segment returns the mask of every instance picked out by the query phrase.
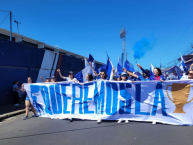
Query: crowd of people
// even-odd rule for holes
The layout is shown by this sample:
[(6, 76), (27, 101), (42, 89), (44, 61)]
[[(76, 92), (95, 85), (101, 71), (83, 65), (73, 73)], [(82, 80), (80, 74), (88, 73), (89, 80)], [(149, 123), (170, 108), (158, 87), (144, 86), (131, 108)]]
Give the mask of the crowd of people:
[[(181, 72), (179, 76), (177, 74), (175, 71), (171, 73), (162, 73), (161, 69), (156, 67), (157, 68), (154, 68), (153, 72), (151, 72), (147, 69), (141, 68), (143, 67), (138, 64), (137, 65), (141, 70), (142, 71), (142, 75), (138, 75), (133, 72), (129, 71), (125, 68), (123, 68), (123, 72), (119, 74), (116, 73), (114, 67), (112, 70), (112, 76), (107, 76), (107, 74), (105, 70), (102, 70), (98, 75), (97, 73), (92, 67), (91, 63), (89, 63), (93, 71), (94, 75), (93, 77), (92, 73), (90, 73), (87, 74), (86, 79), (87, 81), (83, 83), (78, 81), (77, 78), (74, 77), (74, 73), (71, 71), (69, 71), (68, 76), (68, 77), (63, 76), (59, 68), (57, 71), (60, 77), (66, 81), (73, 81), (74, 83), (78, 83), (82, 85), (85, 83), (90, 82), (96, 80), (102, 80), (121, 81), (133, 82), (136, 81), (159, 81), (161, 82), (171, 80), (182, 80), (193, 79), (193, 70), (191, 69), (193, 65), (193, 64), (191, 65), (189, 70), (186, 72)], [(17, 107), (22, 101), (22, 94), (24, 94), (25, 90), (23, 83), (20, 87), (18, 86), (19, 82), (17, 80), (13, 82), (13, 90), (14, 102)], [(32, 112), (35, 113), (31, 116), (33, 117), (37, 117), (37, 115), (35, 110), (33, 107), (32, 103), (31, 103), (28, 95), (27, 94), (25, 98), (26, 114), (23, 118), (24, 120), (28, 119), (30, 105), (32, 108)], [(42, 81), (46, 83), (51, 82), (56, 82), (56, 77), (54, 76), (50, 77), (47, 77), (45, 81), (41, 76), (40, 78)], [(33, 79), (30, 77), (28, 77), (27, 80), (28, 83), (33, 83)], [(97, 122), (99, 123), (101, 122), (100, 118)], [(119, 123), (123, 120), (119, 120), (118, 124)], [(126, 124), (128, 121), (129, 120), (125, 120)]]

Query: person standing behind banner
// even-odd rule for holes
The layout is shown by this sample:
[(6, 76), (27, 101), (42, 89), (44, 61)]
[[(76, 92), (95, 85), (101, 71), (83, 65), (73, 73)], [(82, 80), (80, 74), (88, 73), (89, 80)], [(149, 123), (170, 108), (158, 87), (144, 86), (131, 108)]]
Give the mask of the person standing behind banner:
[(116, 69), (112, 68), (112, 75), (110, 79), (112, 81), (117, 81), (120, 80), (116, 78), (115, 74), (115, 70)]
[(98, 76), (98, 73), (97, 75), (97, 79), (106, 80), (107, 78), (107, 73), (105, 71), (101, 71)]
[(163, 82), (162, 74), (161, 69), (156, 67), (155, 69), (154, 67), (153, 74), (149, 73), (145, 70), (138, 64), (136, 65), (148, 76), (150, 80), (160, 81)]
[[(29, 111), (30, 104), (32, 108), (32, 112), (35, 114), (32, 115), (32, 119), (34, 117), (38, 117), (36, 114), (36, 112), (31, 102), (30, 103), (30, 99), (28, 95), (26, 95), (25, 106), (26, 104), (26, 114), (23, 118), (23, 120), (24, 120), (28, 119)], [(27, 83), (33, 83), (33, 81), (31, 77), (28, 77), (27, 81), (29, 82)], [(24, 84), (22, 84), (22, 91), (25, 92)]]
[(168, 77), (169, 80), (177, 80), (177, 77), (175, 76), (175, 72), (172, 72)]
[(13, 91), (14, 103), (15, 105), (13, 106), (19, 106), (20, 104), (19, 96), (19, 92), (21, 88), (22, 87), (18, 87), (19, 82), (16, 80), (13, 82)]
[(181, 71), (179, 76), (178, 77), (179, 81), (183, 76), (183, 71)]
[[(121, 75), (121, 81), (130, 82), (132, 81), (128, 80), (128, 76), (126, 72), (123, 72)], [(119, 119), (117, 123), (120, 123), (124, 120), (122, 119)], [(126, 123), (130, 122), (126, 119), (124, 119), (125, 120), (125, 124)]]
[(193, 70), (189, 70), (188, 73), (188, 75), (183, 75), (181, 79), (179, 80), (184, 80), (193, 79)]
[(41, 76), (40, 79), (44, 82), (50, 82), (50, 78), (48, 76), (45, 81)]
[(54, 75), (53, 77), (52, 75), (50, 83), (51, 82), (56, 82), (56, 79)]
[[(149, 81), (150, 80), (148, 76), (144, 73), (142, 73), (142, 76), (139, 76), (130, 72), (131, 71), (127, 71), (127, 74), (136, 78), (137, 80), (142, 81)], [(149, 73), (151, 72), (147, 69), (144, 70), (147, 71)]]
[(121, 80), (119, 81), (124, 81), (131, 82), (131, 80), (128, 80), (128, 76), (126, 72), (123, 72), (121, 75)]
[(134, 75), (129, 75), (127, 72), (130, 72), (130, 74), (132, 73), (133, 74), (133, 72), (131, 71), (127, 71), (127, 69), (125, 68), (123, 68), (123, 72), (125, 72), (128, 76), (128, 80), (132, 81), (136, 81), (136, 78), (132, 76)]
[(71, 81), (78, 82), (78, 81), (75, 77), (74, 79), (74, 75), (72, 71), (71, 71), (68, 73), (68, 77), (61, 76), (63, 75), (61, 73), (59, 68), (57, 71), (62, 79), (65, 79), (67, 81)]
[(94, 79), (94, 78), (92, 74), (90, 73), (89, 72), (86, 76), (86, 80), (88, 80), (84, 83), (87, 83), (95, 80)]

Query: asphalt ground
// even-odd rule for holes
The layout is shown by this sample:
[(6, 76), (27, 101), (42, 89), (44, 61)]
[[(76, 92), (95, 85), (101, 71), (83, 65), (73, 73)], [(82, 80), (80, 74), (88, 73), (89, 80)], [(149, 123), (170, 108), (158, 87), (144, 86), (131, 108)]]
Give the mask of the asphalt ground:
[(72, 123), (68, 120), (62, 120), (45, 118), (39, 117), (35, 118), (31, 118), (27, 120), (20, 119), (25, 115), (21, 114), (6, 119), (2, 122), (0, 122), (0, 145), (38, 145), (59, 145), (63, 144), (88, 145), (99, 145), (103, 144), (108, 145), (108, 144), (115, 145), (119, 144), (140, 145), (193, 145), (193, 126), (174, 126), (170, 125), (158, 124), (154, 125), (148, 122), (130, 122), (127, 124), (123, 123), (119, 124), (114, 121), (104, 121), (100, 124), (97, 124), (96, 121), (82, 120), (74, 120)]

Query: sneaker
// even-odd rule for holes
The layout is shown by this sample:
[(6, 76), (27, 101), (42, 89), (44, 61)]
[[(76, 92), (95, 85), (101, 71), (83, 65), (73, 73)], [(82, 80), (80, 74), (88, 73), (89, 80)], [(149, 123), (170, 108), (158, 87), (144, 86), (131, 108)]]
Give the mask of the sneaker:
[(23, 121), (24, 120), (28, 119), (28, 116), (23, 117)]
[(127, 120), (125, 120), (126, 125), (129, 121)]
[(156, 123), (156, 121), (153, 121), (152, 124), (155, 125)]
[(21, 104), (16, 104), (13, 106), (19, 106)]
[(36, 114), (33, 114), (31, 118), (39, 117), (36, 115)]
[(74, 121), (72, 119), (72, 118), (69, 118), (70, 122)]
[(103, 121), (100, 119), (98, 119), (97, 122), (99, 124)]
[(121, 123), (122, 121), (122, 119), (120, 119), (120, 121), (119, 119), (117, 123)]

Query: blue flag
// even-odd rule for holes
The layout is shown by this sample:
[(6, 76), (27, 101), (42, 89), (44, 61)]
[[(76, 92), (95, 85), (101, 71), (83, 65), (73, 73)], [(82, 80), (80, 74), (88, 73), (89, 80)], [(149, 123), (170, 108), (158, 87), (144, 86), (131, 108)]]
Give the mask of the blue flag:
[(107, 62), (106, 71), (108, 78), (108, 79), (112, 79), (110, 77), (112, 76), (112, 72), (111, 74), (112, 71), (112, 68), (114, 68), (112, 63), (107, 53)]
[(181, 57), (181, 62), (179, 66), (179, 67), (182, 71), (186, 71), (185, 62), (181, 54), (180, 53)]
[(85, 60), (85, 68), (89, 66), (89, 64), (86, 58), (84, 58)]
[(99, 67), (101, 68), (98, 69), (98, 72), (105, 71), (106, 72), (107, 65), (103, 65)]
[(94, 76), (94, 73), (91, 67), (90, 66), (90, 65), (86, 67), (81, 71), (79, 72), (74, 76), (79, 82), (83, 83), (87, 81), (86, 78), (87, 74), (90, 73)]
[(120, 57), (118, 58), (117, 69), (117, 73), (122, 73), (123, 72), (122, 65)]
[(150, 75), (154, 74), (153, 73), (154, 67), (151, 63), (150, 65)]
[(133, 64), (129, 63), (129, 61), (127, 59), (124, 65), (125, 68), (129, 71), (135, 72)]

